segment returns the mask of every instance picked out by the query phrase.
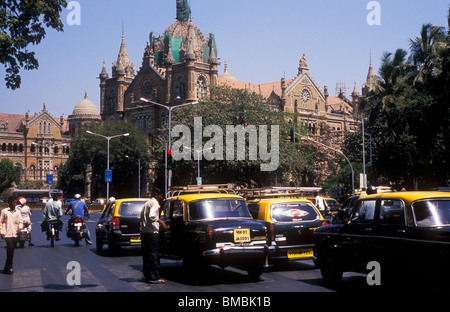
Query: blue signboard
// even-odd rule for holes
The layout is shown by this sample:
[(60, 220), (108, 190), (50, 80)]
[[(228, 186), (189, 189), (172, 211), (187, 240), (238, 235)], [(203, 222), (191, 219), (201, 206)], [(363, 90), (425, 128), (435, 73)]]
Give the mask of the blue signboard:
[(47, 174), (47, 184), (53, 184), (53, 174)]
[(112, 182), (112, 170), (105, 170), (105, 182)]

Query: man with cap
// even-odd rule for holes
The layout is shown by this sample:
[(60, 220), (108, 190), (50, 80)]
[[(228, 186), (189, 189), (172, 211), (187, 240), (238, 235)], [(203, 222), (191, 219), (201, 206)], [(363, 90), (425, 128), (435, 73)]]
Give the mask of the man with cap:
[(24, 197), (19, 197), (17, 202), (21, 203), (16, 207), (21, 213), (22, 218), (24, 227), (27, 227), (28, 235), (29, 246), (34, 246), (34, 245), (31, 241), (31, 215), (31, 211), (30, 207), (26, 204), (28, 202), (27, 201)]
[[(70, 203), (65, 213), (66, 215), (69, 214), (69, 211), (72, 210), (72, 214), (71, 212), (70, 215), (75, 216), (80, 216), (85, 222), (85, 216), (89, 216), (89, 212), (87, 207), (84, 201), (81, 200), (81, 195), (79, 194), (74, 195), (75, 199), (75, 200), (70, 202)], [(86, 227), (86, 235), (85, 240), (87, 244), (92, 245), (92, 243), (89, 230), (87, 226)]]

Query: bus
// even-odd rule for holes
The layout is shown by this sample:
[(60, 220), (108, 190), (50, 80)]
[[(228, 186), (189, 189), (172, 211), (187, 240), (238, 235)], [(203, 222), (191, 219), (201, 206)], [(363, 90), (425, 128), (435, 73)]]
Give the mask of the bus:
[[(13, 196), (17, 198), (22, 197), (26, 198), (28, 202), (32, 202), (36, 203), (47, 202), (45, 201), (49, 199), (49, 189), (33, 190), (18, 189), (13, 191)], [(63, 191), (58, 189), (51, 189), (50, 192), (51, 195), (55, 194), (59, 194), (60, 199), (63, 199)]]

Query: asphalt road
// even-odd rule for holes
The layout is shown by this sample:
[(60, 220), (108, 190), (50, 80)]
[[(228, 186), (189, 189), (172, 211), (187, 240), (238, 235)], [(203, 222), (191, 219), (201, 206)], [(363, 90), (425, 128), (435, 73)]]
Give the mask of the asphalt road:
[[(167, 283), (160, 285), (152, 285), (141, 282), (142, 272), (142, 261), (139, 247), (124, 248), (119, 255), (97, 254), (95, 247), (95, 225), (99, 217), (99, 213), (93, 213), (87, 223), (90, 230), (94, 245), (88, 245), (83, 241), (79, 247), (75, 247), (74, 242), (65, 236), (65, 231), (69, 217), (64, 215), (63, 220), (65, 225), (60, 240), (55, 243), (55, 248), (51, 247), (40, 227), (43, 217), (42, 211), (37, 210), (32, 213), (32, 240), (35, 245), (31, 247), (26, 243), (25, 247), (16, 249), (14, 259), (14, 275), (0, 274), (0, 292), (170, 292), (180, 294), (214, 292), (223, 294), (230, 293), (298, 293), (348, 291), (366, 289), (372, 289), (367, 285), (365, 276), (356, 274), (346, 273), (343, 282), (338, 288), (332, 289), (326, 286), (322, 281), (319, 270), (315, 268), (311, 261), (303, 261), (291, 262), (281, 266), (277, 266), (263, 273), (258, 282), (250, 281), (246, 272), (231, 268), (222, 269), (213, 266), (210, 272), (199, 280), (193, 282), (183, 270), (181, 262), (162, 259), (160, 273)], [(0, 269), (2, 269), (6, 256), (5, 241), (0, 239)]]

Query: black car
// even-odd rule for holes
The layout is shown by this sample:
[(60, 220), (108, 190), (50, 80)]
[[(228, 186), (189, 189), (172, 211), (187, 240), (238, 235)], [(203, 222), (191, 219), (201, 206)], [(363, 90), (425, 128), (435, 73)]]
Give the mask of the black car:
[(123, 246), (140, 246), (141, 242), (140, 235), (140, 215), (143, 205), (150, 199), (142, 198), (126, 198), (122, 199), (116, 199), (115, 201), (111, 202), (105, 207), (99, 220), (96, 226), (96, 248), (99, 253), (103, 251), (103, 245), (107, 244), (110, 251), (117, 252)]
[(273, 237), (270, 232), (270, 227), (267, 223), (257, 220), (253, 220), (242, 197), (230, 194), (206, 193), (187, 194), (175, 195), (166, 200), (161, 217), (168, 227), (161, 236), (160, 253), (161, 257), (183, 260), (183, 265), (193, 271), (197, 271), (213, 264), (224, 268), (228, 266), (235, 267), (247, 271), (251, 279), (257, 280), (264, 270), (266, 258), (271, 247)]
[(349, 271), (364, 273), (369, 273), (375, 263), (381, 275), (381, 281), (403, 283), (403, 286), (414, 285), (440, 285), (450, 277), (450, 192), (391, 192), (365, 196), (358, 199), (345, 223), (318, 228), (313, 232), (316, 236), (316, 263), (319, 267), (323, 277), (326, 281), (335, 283), (340, 281), (344, 272)]

